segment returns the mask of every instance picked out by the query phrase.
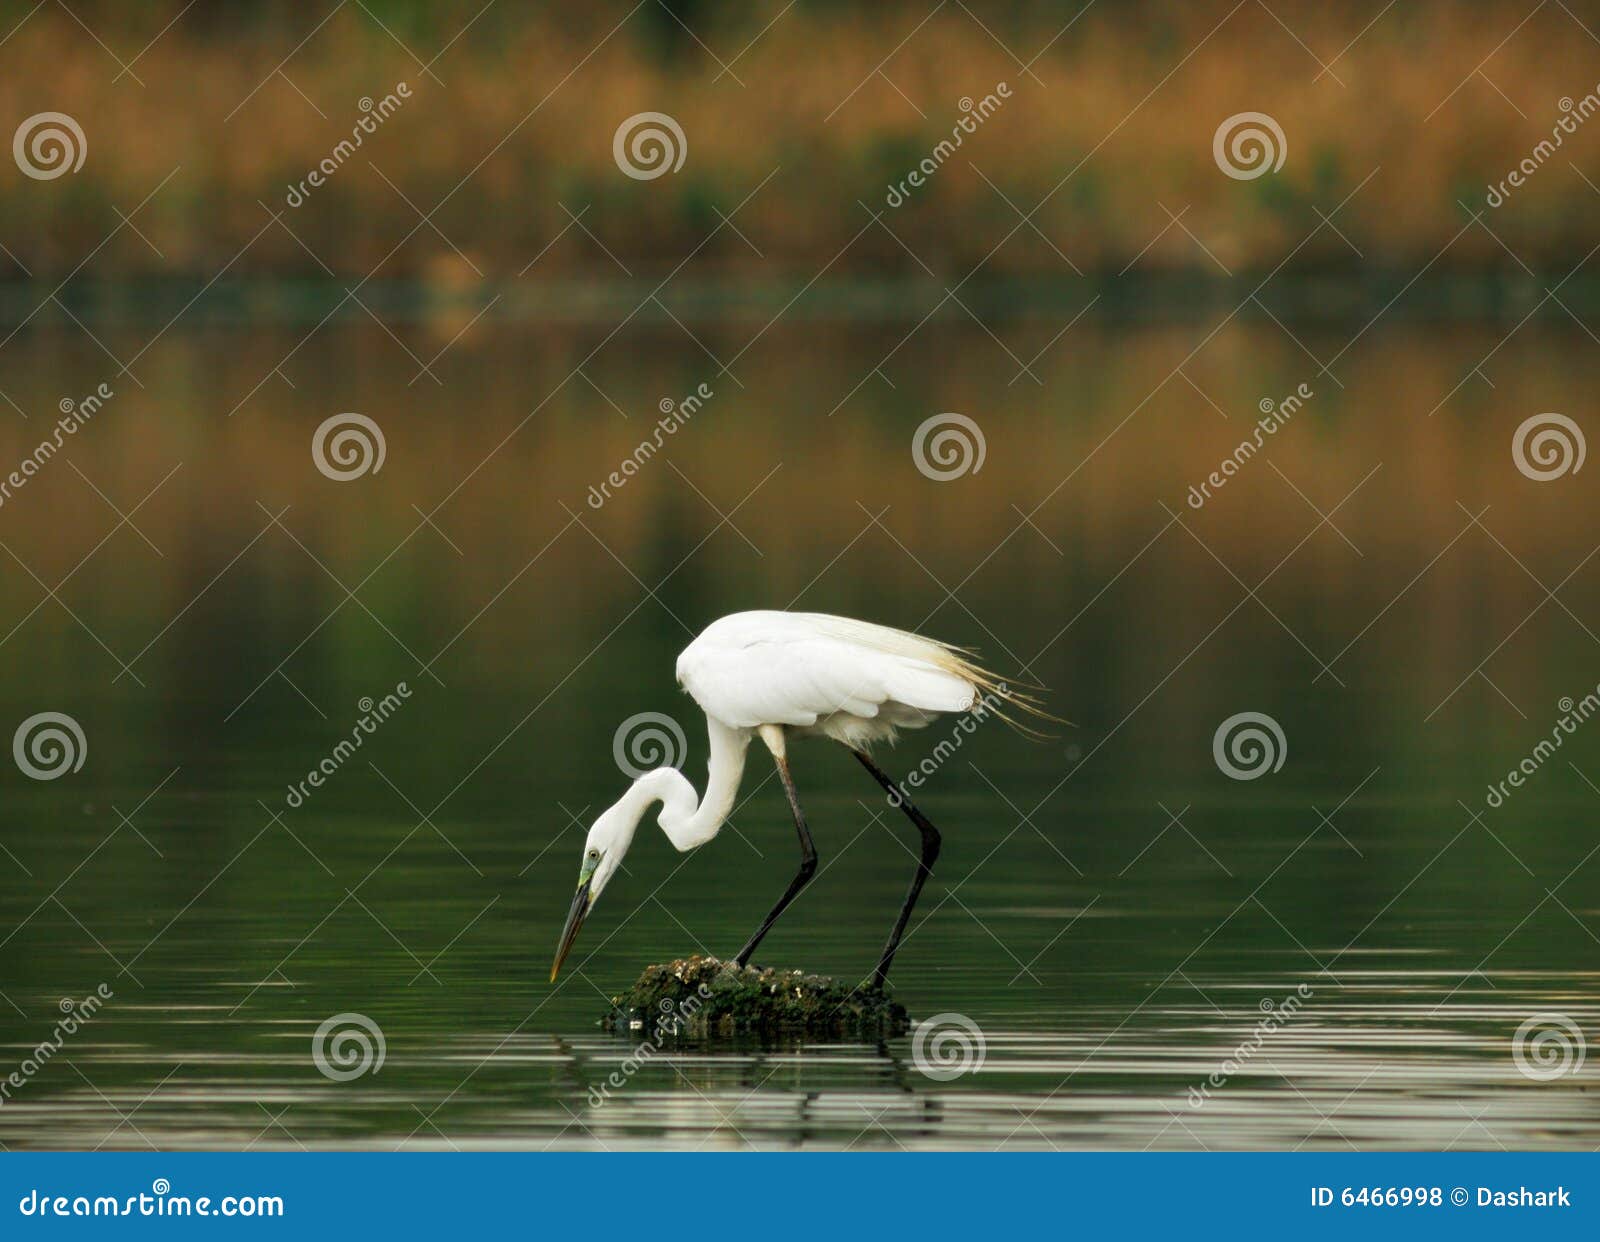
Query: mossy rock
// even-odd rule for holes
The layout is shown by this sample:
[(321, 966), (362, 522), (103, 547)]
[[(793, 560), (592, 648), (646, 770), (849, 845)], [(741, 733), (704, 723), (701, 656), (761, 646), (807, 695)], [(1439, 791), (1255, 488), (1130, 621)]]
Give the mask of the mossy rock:
[(882, 1038), (906, 1034), (910, 1024), (906, 1009), (882, 992), (848, 985), (832, 978), (803, 972), (741, 967), (715, 958), (694, 955), (689, 958), (648, 967), (630, 989), (615, 998), (600, 1024), (606, 1031), (637, 1034), (647, 1039), (698, 1039), (746, 1034), (789, 1034), (842, 1038)]

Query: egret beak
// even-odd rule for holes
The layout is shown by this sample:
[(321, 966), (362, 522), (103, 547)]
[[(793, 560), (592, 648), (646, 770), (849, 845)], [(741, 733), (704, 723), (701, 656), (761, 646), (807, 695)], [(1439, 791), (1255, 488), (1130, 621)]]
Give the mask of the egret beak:
[(591, 890), (594, 871), (594, 865), (586, 863), (584, 868), (563, 929), (550, 974), (550, 982), (555, 982), (561, 967), (571, 948), (591, 906)]

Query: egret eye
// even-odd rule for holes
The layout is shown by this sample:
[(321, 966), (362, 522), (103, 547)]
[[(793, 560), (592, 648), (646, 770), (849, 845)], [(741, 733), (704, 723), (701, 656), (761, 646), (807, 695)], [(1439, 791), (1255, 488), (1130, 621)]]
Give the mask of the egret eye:
[(591, 848), (587, 853), (587, 858), (591, 861), (597, 861), (599, 858), (599, 853), (598, 849)]

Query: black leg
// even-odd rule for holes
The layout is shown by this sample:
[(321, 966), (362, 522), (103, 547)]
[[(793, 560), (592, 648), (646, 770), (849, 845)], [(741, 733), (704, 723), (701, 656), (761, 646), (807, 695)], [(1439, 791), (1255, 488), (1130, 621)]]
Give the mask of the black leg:
[(750, 939), (739, 952), (735, 960), (738, 967), (744, 967), (762, 940), (780, 916), (812, 878), (817, 868), (817, 856), (809, 829), (798, 801), (797, 795), (785, 758), (775, 753), (774, 757), (790, 804), (800, 843), (801, 861), (797, 873), (785, 892)]
[(883, 950), (873, 976), (873, 987), (881, 990), (916, 902), (939, 854), (941, 843), (940, 833), (902, 793), (891, 778), (875, 765), (865, 752), (852, 751), (889, 796), (892, 803), (902, 809), (919, 830), (921, 837), (921, 849), (918, 865), (900, 912)]

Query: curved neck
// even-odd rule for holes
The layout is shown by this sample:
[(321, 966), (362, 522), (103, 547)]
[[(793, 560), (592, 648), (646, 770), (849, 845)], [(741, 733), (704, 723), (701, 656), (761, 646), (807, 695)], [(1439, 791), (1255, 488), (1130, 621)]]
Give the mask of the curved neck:
[(648, 810), (651, 802), (661, 802), (658, 823), (676, 849), (684, 852), (712, 840), (731, 812), (739, 789), (750, 735), (747, 731), (730, 728), (708, 717), (708, 733), (710, 746), (708, 776), (704, 796), (698, 798), (690, 781), (677, 769), (665, 767), (652, 770), (638, 778), (625, 796), (636, 823)]

